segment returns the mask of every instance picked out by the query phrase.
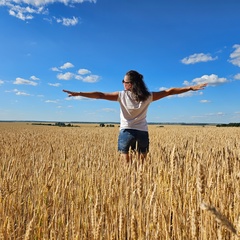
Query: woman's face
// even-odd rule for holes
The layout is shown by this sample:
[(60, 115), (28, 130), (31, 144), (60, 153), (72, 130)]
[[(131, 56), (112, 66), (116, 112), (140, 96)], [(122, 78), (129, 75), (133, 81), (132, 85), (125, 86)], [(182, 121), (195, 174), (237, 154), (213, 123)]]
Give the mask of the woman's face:
[(131, 90), (132, 86), (131, 81), (130, 83), (130, 79), (128, 75), (125, 75), (123, 82), (124, 86), (124, 89), (127, 90)]

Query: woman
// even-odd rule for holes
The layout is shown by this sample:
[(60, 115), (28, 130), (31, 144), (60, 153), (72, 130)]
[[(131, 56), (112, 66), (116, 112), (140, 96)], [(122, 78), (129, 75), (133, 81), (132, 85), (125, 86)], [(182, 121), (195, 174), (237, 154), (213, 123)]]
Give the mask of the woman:
[(148, 128), (146, 119), (148, 106), (152, 102), (171, 95), (179, 94), (187, 92), (191, 90), (195, 91), (203, 89), (207, 85), (206, 83), (187, 87), (177, 88), (171, 88), (166, 90), (155, 92), (149, 92), (143, 80), (143, 75), (134, 70), (130, 70), (125, 76), (123, 82), (124, 86), (124, 90), (110, 93), (98, 92), (74, 92), (66, 90), (62, 90), (67, 93), (68, 93), (69, 97), (76, 96), (81, 96), (89, 98), (102, 99), (113, 101), (118, 101), (120, 104), (120, 131), (118, 139), (118, 150), (126, 161), (130, 161), (129, 152), (130, 149), (135, 150), (141, 155), (141, 159), (145, 159), (147, 154), (149, 150), (149, 141)]

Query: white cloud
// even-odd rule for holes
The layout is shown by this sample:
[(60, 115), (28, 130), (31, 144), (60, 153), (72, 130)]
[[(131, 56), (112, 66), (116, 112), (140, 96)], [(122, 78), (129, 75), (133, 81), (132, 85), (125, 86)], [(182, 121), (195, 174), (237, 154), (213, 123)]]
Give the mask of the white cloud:
[(226, 116), (227, 114), (223, 112), (218, 112), (214, 113), (208, 113), (201, 116), (193, 116), (191, 117), (196, 119), (197, 118), (202, 119), (200, 118), (211, 119), (218, 117), (216, 118), (222, 118)]
[(188, 57), (183, 58), (181, 61), (183, 64), (193, 64), (201, 62), (204, 62), (213, 61), (217, 59), (217, 57), (213, 58), (210, 54), (198, 53), (194, 53), (196, 54), (191, 55)]
[(57, 75), (57, 78), (61, 80), (69, 80), (73, 78), (74, 76), (74, 74), (70, 72), (65, 72), (67, 73), (61, 73)]
[(25, 14), (22, 12), (16, 12), (11, 9), (10, 8), (9, 13), (10, 15), (20, 19), (24, 21), (26, 20), (33, 19), (33, 17), (34, 16)]
[[(84, 2), (96, 3), (97, 0), (0, 0), (0, 7), (6, 7), (8, 10), (10, 15), (15, 17), (24, 21), (33, 19), (35, 15), (45, 14), (43, 15), (49, 14), (47, 7), (48, 5), (56, 3), (61, 3), (65, 5), (65, 6), (74, 7), (74, 5), (83, 3)], [(78, 22), (78, 18), (74, 17), (72, 18), (65, 18), (59, 19), (62, 24), (66, 26), (72, 26), (77, 24)]]
[(60, 69), (64, 69), (73, 68), (74, 66), (72, 63), (68, 62), (67, 61), (64, 65), (60, 66)]
[(4, 81), (2, 80), (0, 80), (0, 85), (4, 84)]
[(208, 103), (212, 101), (207, 100), (202, 100), (199, 102), (204, 103)]
[[(84, 82), (93, 83), (97, 82), (100, 80), (100, 76), (91, 74), (91, 71), (87, 69), (81, 68), (80, 68), (77, 73), (79, 74), (77, 74), (70, 72), (61, 73), (57, 74), (57, 78), (61, 80), (70, 80), (74, 78), (77, 80), (80, 80)], [(60, 68), (54, 67), (50, 69), (54, 71), (59, 71), (64, 70), (69, 68), (73, 68), (74, 66), (72, 63), (68, 62), (66, 62), (66, 63), (59, 67)], [(59, 70), (60, 69), (62, 70)]]
[(60, 72), (60, 70), (56, 67), (52, 67), (51, 70), (56, 72)]
[(35, 86), (39, 85), (35, 82), (21, 78), (16, 78), (16, 79), (13, 84), (20, 85), (29, 85)]
[(58, 87), (62, 84), (59, 83), (48, 83), (49, 86)]
[(235, 75), (234, 78), (236, 80), (240, 80), (240, 73), (239, 73)]
[(232, 59), (228, 61), (232, 63), (232, 64), (237, 66), (240, 67), (240, 45), (238, 44), (236, 44), (232, 47), (236, 50), (232, 51), (234, 52), (230, 54), (230, 59)]
[(49, 103), (58, 103), (58, 100), (47, 100), (44, 102)]
[(183, 82), (183, 85), (188, 86), (190, 85), (190, 82), (186, 80)]
[(211, 113), (205, 115), (207, 116), (225, 116), (226, 114), (222, 112), (218, 112), (216, 113)]
[(84, 78), (83, 77), (79, 75), (75, 75), (75, 79), (78, 80), (83, 80)]
[(90, 99), (80, 96), (74, 96), (76, 97), (70, 97), (64, 99), (68, 101), (73, 100), (88, 100)]
[(165, 87), (161, 87), (160, 86), (159, 91), (163, 91), (169, 89)]
[(102, 111), (107, 112), (117, 112), (116, 109), (110, 108), (103, 108)]
[(35, 76), (31, 76), (30, 79), (35, 81), (40, 80), (40, 79)]
[(82, 75), (75, 75), (75, 79), (80, 80), (84, 82), (93, 83), (98, 82), (100, 80), (100, 76), (96, 75), (91, 75), (93, 74), (83, 77), (84, 76), (80, 76), (85, 74), (92, 73), (88, 70), (84, 69), (81, 69), (77, 72)]
[(63, 18), (59, 19), (61, 18), (56, 18), (57, 23), (61, 23), (65, 26), (73, 26), (77, 25), (79, 20), (78, 19), (78, 18), (73, 16), (73, 18)]
[(92, 72), (87, 69), (79, 69), (78, 72), (78, 74), (82, 75), (91, 74), (91, 73)]
[(84, 82), (94, 83), (99, 81), (100, 77), (97, 75), (90, 75), (85, 77), (81, 80)]
[(46, 12), (43, 7), (32, 7), (24, 5), (23, 6), (19, 5), (16, 5), (14, 1), (6, 1), (1, 4), (0, 2), (0, 6), (3, 5), (8, 7), (9, 9), (9, 13), (10, 15), (15, 17), (24, 21), (26, 20), (30, 20), (34, 18), (33, 14), (46, 14)]
[(64, 63), (62, 66), (58, 67), (52, 67), (51, 70), (55, 72), (61, 72), (61, 70), (64, 70), (69, 68), (73, 68), (74, 66), (72, 63), (68, 62)]
[(49, 4), (58, 3), (62, 3), (66, 5), (70, 5), (72, 6), (73, 4), (86, 2), (95, 3), (98, 1), (96, 0), (2, 0), (0, 3), (0, 5), (13, 4), (15, 3), (22, 4), (30, 5), (38, 7), (39, 6), (44, 6)]
[(202, 77), (193, 79), (192, 82), (193, 84), (197, 84), (206, 83), (209, 85), (207, 86), (216, 86), (220, 84), (222, 84), (227, 82), (229, 81), (225, 78), (220, 78), (216, 75), (214, 74), (210, 74), (212, 75), (203, 75)]
[(12, 90), (5, 90), (5, 92), (9, 93), (19, 91), (16, 89)]
[(24, 96), (29, 96), (31, 95), (25, 92), (21, 91), (18, 90), (18, 89), (14, 89), (10, 91), (5, 91), (8, 92), (14, 92), (16, 95), (21, 96), (19, 95)]
[(26, 96), (30, 96), (30, 94), (23, 92), (19, 91), (15, 93), (17, 94), (16, 95)]

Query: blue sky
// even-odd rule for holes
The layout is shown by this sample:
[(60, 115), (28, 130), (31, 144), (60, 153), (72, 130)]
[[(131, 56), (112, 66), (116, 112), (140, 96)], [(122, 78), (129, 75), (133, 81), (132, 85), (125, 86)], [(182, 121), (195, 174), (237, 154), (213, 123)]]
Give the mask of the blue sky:
[(240, 0), (234, 0), (134, 0), (25, 0), (0, 0), (0, 120), (78, 121), (119, 122), (119, 103), (110, 101), (85, 99), (80, 97), (68, 98), (62, 89), (77, 91), (97, 91), (110, 92), (124, 89), (121, 82), (127, 70), (134, 69), (143, 74), (146, 83), (150, 91), (156, 91), (172, 87), (180, 87), (203, 82), (207, 82), (208, 86), (205, 90), (198, 92), (190, 92), (172, 97), (165, 98), (151, 104), (148, 113), (148, 122), (220, 123), (240, 122), (240, 100), (239, 96), (240, 82)]

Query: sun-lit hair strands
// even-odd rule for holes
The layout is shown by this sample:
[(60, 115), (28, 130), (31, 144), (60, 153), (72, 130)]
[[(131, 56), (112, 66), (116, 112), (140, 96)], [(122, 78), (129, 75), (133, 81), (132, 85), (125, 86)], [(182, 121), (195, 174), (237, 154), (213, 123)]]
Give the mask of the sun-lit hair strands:
[(141, 101), (145, 101), (150, 95), (150, 92), (149, 92), (143, 79), (143, 75), (133, 70), (131, 70), (127, 72), (126, 75), (129, 76), (131, 84), (132, 84), (132, 88), (131, 90), (132, 92), (135, 96), (135, 100), (139, 102)]

